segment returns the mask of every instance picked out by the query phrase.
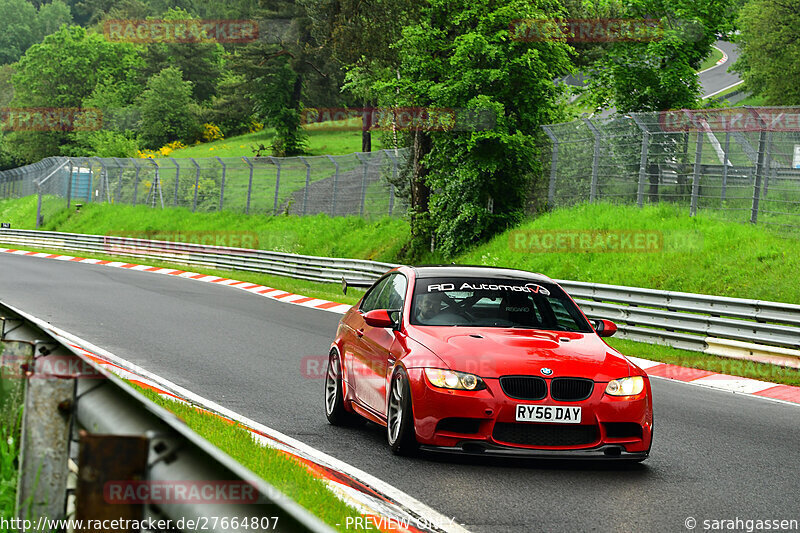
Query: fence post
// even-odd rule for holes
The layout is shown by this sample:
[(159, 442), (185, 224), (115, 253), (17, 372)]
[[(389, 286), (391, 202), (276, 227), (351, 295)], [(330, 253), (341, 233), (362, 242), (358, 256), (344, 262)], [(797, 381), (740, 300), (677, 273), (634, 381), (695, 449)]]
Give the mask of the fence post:
[(138, 195), (138, 187), (140, 171), (140, 166), (136, 159), (132, 157), (131, 161), (135, 168), (134, 184), (133, 201), (132, 205), (135, 207), (137, 205)]
[(364, 215), (366, 196), (366, 187), (368, 167), (367, 163), (363, 157), (362, 153), (357, 153), (355, 154), (363, 166), (362, 183), (361, 191), (361, 195), (360, 216)]
[(246, 156), (242, 156), (242, 159), (248, 164), (249, 168), (249, 178), (247, 195), (246, 202), (246, 214), (249, 214), (250, 205), (253, 179), (253, 175), (254, 169), (252, 162)]
[(724, 154), (723, 161), (722, 190), (721, 188), (721, 206), (724, 201), (726, 196), (727, 181), (728, 173), (728, 167), (730, 162), (728, 157), (730, 144), (730, 130), (726, 131), (725, 145), (723, 153)]
[(393, 165), (392, 174), (393, 178), (391, 183), (390, 181), (390, 190), (389, 209), (388, 213), (391, 217), (393, 213), (393, 208), (395, 200), (395, 185), (393, 185), (397, 182), (398, 168), (398, 163), (397, 159), (388, 148), (382, 152), (391, 160)]
[(590, 127), (595, 139), (593, 152), (592, 171), (592, 177), (590, 191), (590, 202), (595, 202), (597, 195), (598, 169), (599, 165), (599, 158), (601, 134), (589, 118), (584, 118), (585, 123)]
[(177, 207), (178, 203), (179, 185), (180, 171), (180, 167), (178, 161), (174, 158), (170, 157), (170, 160), (175, 164), (176, 168), (175, 185), (174, 190), (173, 207)]
[(551, 140), (553, 144), (552, 151), (551, 167), (548, 194), (548, 203), (550, 207), (553, 207), (555, 203), (555, 193), (556, 175), (558, 159), (558, 146), (559, 142), (556, 136), (548, 126), (542, 124), (542, 128)]
[(116, 196), (119, 201), (122, 197), (122, 179), (124, 172), (126, 164), (124, 162), (126, 160), (122, 159), (123, 163), (120, 163), (120, 159), (115, 158), (120, 170), (119, 171), (117, 187), (117, 192)]
[(757, 112), (749, 106), (744, 107), (756, 118), (760, 125), (759, 142), (757, 157), (753, 199), (750, 223), (757, 224), (759, 207), (761, 183), (764, 170), (764, 163), (766, 155), (767, 137), (766, 124)]
[(647, 128), (635, 114), (632, 114), (631, 117), (635, 122), (642, 132), (642, 143), (641, 148), (637, 193), (637, 204), (639, 208), (643, 207), (643, 203), (645, 183), (646, 178), (647, 162), (649, 150), (649, 142), (650, 134)]
[(310, 177), (310, 165), (304, 157), (300, 156), (299, 158), (303, 163), (306, 167), (306, 178), (304, 191), (303, 198), (303, 203), (302, 214), (306, 216), (307, 210), (307, 205), (309, 193)]
[(155, 208), (156, 201), (155, 194), (158, 193), (162, 209), (164, 208), (164, 204), (163, 199), (161, 182), (160, 175), (160, 168), (156, 160), (151, 158), (150, 160), (153, 164), (155, 168), (155, 175), (154, 180), (151, 186), (150, 194), (152, 195), (151, 204), (151, 208)]
[(768, 187), (771, 173), (774, 177), (776, 169), (772, 168), (771, 152), (773, 133), (772, 131), (768, 131), (767, 136), (766, 152), (764, 160), (763, 189), (762, 195), (761, 196), (764, 201), (766, 201), (768, 191)]
[(71, 157), (70, 159), (69, 168), (69, 172), (67, 186), (67, 209), (70, 209), (71, 205), (72, 182), (73, 180), (73, 165)]
[(41, 211), (42, 207), (42, 191), (41, 186), (37, 184), (38, 199), (37, 204), (37, 208), (36, 223), (35, 227), (37, 230), (40, 226), (42, 221)]
[(335, 218), (336, 204), (336, 196), (339, 174), (339, 165), (338, 161), (332, 155), (327, 155), (327, 158), (334, 164), (335, 168), (335, 172), (333, 182), (333, 187), (331, 199), (331, 216)]
[[(100, 181), (98, 189), (98, 196), (102, 204), (103, 193), (101, 192), (105, 192), (103, 186), (103, 181), (105, 176), (106, 170), (105, 165), (99, 157), (94, 157), (100, 165), (101, 166)], [(94, 199), (95, 188), (94, 190), (94, 181), (92, 178), (91, 183), (91, 194)], [(93, 172), (92, 177), (93, 179)]]
[(220, 197), (219, 210), (222, 211), (224, 203), (224, 195), (226, 176), (226, 165), (218, 155), (216, 158), (220, 163), (222, 167), (222, 177), (221, 182)]
[(277, 170), (276, 177), (276, 182), (274, 198), (273, 215), (276, 216), (278, 209), (278, 201), (280, 184), (281, 166), (281, 162), (279, 159), (272, 156), (269, 156), (270, 161), (275, 165)]
[(191, 162), (195, 165), (196, 169), (196, 176), (194, 192), (193, 205), (192, 212), (196, 212), (197, 205), (199, 185), (200, 171), (200, 165), (196, 162), (194, 158), (189, 158)]
[(698, 210), (699, 196), (700, 166), (701, 168), (702, 158), (703, 132), (699, 125), (698, 125), (696, 141), (696, 148), (695, 159), (693, 169), (693, 177), (690, 210), (690, 216), (695, 216)]

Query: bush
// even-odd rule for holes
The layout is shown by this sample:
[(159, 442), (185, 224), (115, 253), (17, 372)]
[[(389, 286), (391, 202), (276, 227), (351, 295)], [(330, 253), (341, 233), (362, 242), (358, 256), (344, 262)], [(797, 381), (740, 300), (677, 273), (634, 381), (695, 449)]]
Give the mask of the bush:
[(200, 112), (199, 108), (192, 98), (192, 82), (183, 81), (181, 70), (172, 66), (163, 70), (148, 80), (146, 89), (137, 101), (141, 111), (140, 131), (141, 137), (146, 147), (151, 148), (162, 146), (175, 139), (190, 142), (200, 138), (202, 132), (198, 116)]

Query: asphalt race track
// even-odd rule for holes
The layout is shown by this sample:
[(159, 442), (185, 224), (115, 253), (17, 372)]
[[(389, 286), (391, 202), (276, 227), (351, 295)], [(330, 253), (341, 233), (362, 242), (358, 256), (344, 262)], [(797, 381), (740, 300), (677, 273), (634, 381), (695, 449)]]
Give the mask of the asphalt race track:
[(610, 464), (464, 460), (430, 457), (408, 459), (391, 456), (382, 430), (372, 424), (356, 430), (329, 427), (323, 413), (323, 379), (305, 377), (301, 371), (302, 357), (325, 355), (340, 316), (336, 314), (277, 302), (225, 287), (178, 278), (112, 268), (0, 254), (0, 298), (228, 408), (292, 436), (383, 479), (475, 532), (565, 531), (686, 531), (685, 519), (694, 517), (701, 531), (704, 519), (800, 519), (800, 407), (654, 379), (655, 437), (651, 458), (641, 465), (623, 466)]

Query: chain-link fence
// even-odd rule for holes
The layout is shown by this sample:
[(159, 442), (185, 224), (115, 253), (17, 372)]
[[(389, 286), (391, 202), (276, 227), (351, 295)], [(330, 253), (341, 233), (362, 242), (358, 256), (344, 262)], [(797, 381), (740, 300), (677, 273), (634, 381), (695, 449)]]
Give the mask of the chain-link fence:
[(741, 107), (724, 109), (682, 110), (576, 120), (572, 122), (543, 126), (549, 141), (542, 151), (547, 160), (544, 166), (545, 178), (541, 183), (547, 187), (538, 194), (547, 196), (549, 206), (565, 206), (584, 201), (613, 201), (643, 205), (647, 203), (670, 202), (686, 206), (692, 216), (701, 210), (712, 210), (731, 220), (770, 224), (794, 231), (800, 230), (800, 108), (761, 108)]
[(323, 213), (333, 216), (354, 215), (366, 217), (401, 216), (408, 210), (407, 200), (396, 194), (395, 184), (406, 160), (405, 150), (383, 150), (337, 156), (273, 157), (132, 159), (55, 157), (27, 166), (0, 172), (0, 198), (16, 198), (38, 194), (37, 226), (63, 208), (93, 202), (149, 206), (154, 208), (183, 207), (195, 211), (235, 210), (249, 214), (283, 214), (308, 215)]

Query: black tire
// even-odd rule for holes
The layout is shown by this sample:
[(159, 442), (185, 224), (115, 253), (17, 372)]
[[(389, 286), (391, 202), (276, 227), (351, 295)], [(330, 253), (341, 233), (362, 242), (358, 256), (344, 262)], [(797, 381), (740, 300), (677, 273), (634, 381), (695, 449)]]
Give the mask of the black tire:
[(329, 356), (325, 379), (325, 414), (330, 424), (338, 426), (353, 426), (363, 422), (363, 418), (355, 413), (346, 410), (344, 404), (342, 381), (341, 365), (338, 352), (336, 350), (332, 350)]
[(408, 377), (407, 373), (400, 367), (394, 374), (389, 392), (387, 415), (387, 438), (392, 454), (409, 456), (413, 455), (418, 451), (419, 445), (416, 439), (413, 417), (413, 407)]

